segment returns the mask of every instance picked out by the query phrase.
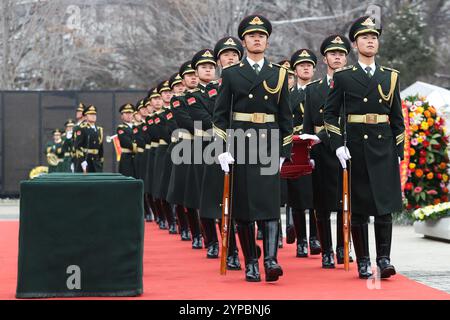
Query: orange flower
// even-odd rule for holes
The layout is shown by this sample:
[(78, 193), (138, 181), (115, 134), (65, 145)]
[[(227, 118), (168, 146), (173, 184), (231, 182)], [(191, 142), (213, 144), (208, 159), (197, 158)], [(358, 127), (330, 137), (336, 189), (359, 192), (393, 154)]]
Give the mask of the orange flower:
[(410, 128), (412, 128), (412, 131), (418, 131), (418, 129), (419, 129), (417, 125), (414, 125)]
[(439, 166), (439, 168), (443, 170), (447, 168), (447, 164), (445, 162), (441, 162)]
[(427, 177), (428, 181), (429, 180), (433, 179), (434, 175), (431, 171), (430, 173), (428, 173), (426, 177)]
[(434, 124), (434, 120), (432, 118), (428, 118), (427, 121), (428, 125), (431, 126)]
[(427, 110), (427, 111), (424, 112), (424, 116), (427, 118), (429, 118), (431, 116), (431, 112)]
[(416, 153), (415, 149), (411, 148), (410, 151), (410, 156), (414, 156)]
[(434, 199), (434, 205), (436, 205), (440, 203), (441, 202), (440, 199)]
[(436, 114), (436, 111), (434, 107), (432, 106), (431, 105), (428, 109), (428, 112), (429, 110), (432, 114)]
[(421, 178), (423, 175), (424, 174), (422, 169), (417, 169), (415, 172), (416, 176), (419, 178)]

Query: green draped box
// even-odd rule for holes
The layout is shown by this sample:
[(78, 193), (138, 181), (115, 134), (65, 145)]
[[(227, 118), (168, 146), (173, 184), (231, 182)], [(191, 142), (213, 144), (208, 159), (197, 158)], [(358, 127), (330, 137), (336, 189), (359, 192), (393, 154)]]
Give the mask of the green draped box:
[(16, 298), (72, 297), (81, 296), (135, 296), (143, 293), (143, 241), (144, 237), (143, 204), (143, 181), (118, 175), (94, 175), (52, 174), (21, 183), (18, 278)]

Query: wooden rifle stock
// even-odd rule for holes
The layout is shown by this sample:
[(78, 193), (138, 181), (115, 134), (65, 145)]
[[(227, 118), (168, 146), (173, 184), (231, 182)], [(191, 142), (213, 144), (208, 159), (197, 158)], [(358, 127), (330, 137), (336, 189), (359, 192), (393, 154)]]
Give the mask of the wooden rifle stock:
[(224, 175), (224, 181), (222, 205), (222, 216), (221, 233), (222, 245), (221, 254), (220, 275), (226, 275), (227, 259), (228, 254), (229, 234), (229, 228), (231, 220), (230, 219), (230, 173), (226, 172)]
[(346, 167), (343, 171), (343, 228), (344, 250), (344, 267), (345, 271), (349, 271), (349, 259), (350, 245), (351, 223), (351, 199), (349, 183), (350, 184), (349, 176), (349, 172)]

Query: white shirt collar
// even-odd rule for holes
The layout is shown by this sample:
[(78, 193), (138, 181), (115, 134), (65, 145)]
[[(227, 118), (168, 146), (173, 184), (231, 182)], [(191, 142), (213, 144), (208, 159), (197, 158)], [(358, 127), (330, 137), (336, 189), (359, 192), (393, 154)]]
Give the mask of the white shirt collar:
[(359, 64), (364, 72), (367, 70), (365, 70), (368, 65), (371, 69), (371, 74), (373, 75), (376, 69), (376, 65), (375, 62), (370, 65), (363, 64), (362, 62), (358, 61)]
[(253, 68), (253, 67), (255, 63), (259, 65), (259, 71), (261, 71), (264, 65), (264, 59), (261, 60), (257, 62), (254, 61), (248, 57), (246, 57), (247, 60), (251, 67)]
[(333, 78), (331, 75), (330, 77), (327, 73), (327, 83), (329, 84)]

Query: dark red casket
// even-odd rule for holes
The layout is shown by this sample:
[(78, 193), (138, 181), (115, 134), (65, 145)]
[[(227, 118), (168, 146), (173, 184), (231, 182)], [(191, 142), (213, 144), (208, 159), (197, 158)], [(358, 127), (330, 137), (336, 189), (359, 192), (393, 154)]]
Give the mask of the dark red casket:
[(310, 151), (312, 144), (312, 140), (301, 140), (296, 134), (293, 138), (293, 144), (291, 154), (291, 159), (286, 159), (281, 169), (281, 177), (288, 179), (295, 179), (301, 176), (307, 175), (312, 173), (313, 168), (310, 162)]

